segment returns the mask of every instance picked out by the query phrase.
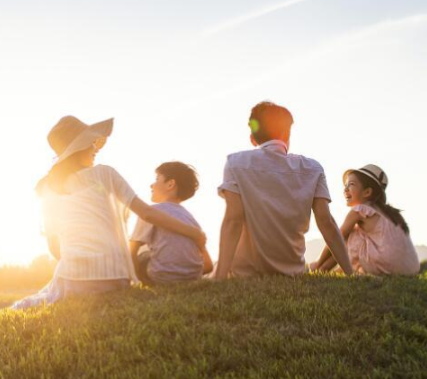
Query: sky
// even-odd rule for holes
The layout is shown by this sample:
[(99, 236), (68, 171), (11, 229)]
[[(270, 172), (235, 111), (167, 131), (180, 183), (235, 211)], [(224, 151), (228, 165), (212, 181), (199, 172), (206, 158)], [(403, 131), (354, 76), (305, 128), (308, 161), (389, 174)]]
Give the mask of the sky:
[[(155, 168), (164, 161), (177, 160), (192, 164), (199, 173), (201, 187), (195, 197), (184, 204), (195, 216), (208, 236), (208, 248), (213, 258), (217, 258), (220, 227), (225, 203), (217, 194), (227, 154), (251, 148), (247, 123), (251, 107), (263, 100), (270, 100), (287, 107), (294, 117), (290, 152), (316, 159), (324, 167), (332, 197), (331, 209), (338, 223), (342, 222), (348, 210), (343, 199), (341, 178), (344, 171), (371, 163), (381, 166), (389, 176), (388, 198), (391, 204), (403, 210), (415, 244), (427, 245), (425, 189), (427, 185), (425, 144), (427, 140), (427, 2), (419, 0), (286, 0), (225, 0), (208, 1), (136, 0), (10, 1), (0, 0), (0, 161), (2, 177), (0, 188), (0, 263), (28, 263), (36, 256), (48, 252), (43, 236), (39, 201), (34, 192), (35, 183), (50, 169), (55, 155), (47, 143), (46, 137), (50, 129), (62, 116), (73, 115), (88, 123), (115, 117), (114, 133), (97, 158), (97, 162), (115, 167), (143, 199), (148, 202)], [(319, 238), (320, 234), (313, 222), (306, 240)]]

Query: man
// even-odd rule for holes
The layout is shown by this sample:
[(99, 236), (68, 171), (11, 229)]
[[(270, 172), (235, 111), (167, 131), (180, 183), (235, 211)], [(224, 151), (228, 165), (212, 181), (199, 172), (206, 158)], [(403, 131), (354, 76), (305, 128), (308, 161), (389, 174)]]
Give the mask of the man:
[(305, 243), (304, 234), (308, 231), (311, 213), (313, 209), (318, 227), (337, 262), (346, 274), (351, 274), (352, 270), (344, 241), (329, 209), (330, 197), (323, 168), (317, 161), (298, 155), (288, 154), (293, 119), (291, 113), (285, 108), (269, 102), (263, 102), (256, 105), (252, 110), (249, 121), (251, 132), (250, 138), (253, 145), (260, 148), (229, 155), (225, 166), (223, 183), (219, 188), (219, 194), (226, 199), (226, 210), (221, 230), (219, 259), (215, 275), (216, 279), (224, 279), (230, 276), (248, 276), (260, 274), (276, 274), (295, 275), (305, 272)]

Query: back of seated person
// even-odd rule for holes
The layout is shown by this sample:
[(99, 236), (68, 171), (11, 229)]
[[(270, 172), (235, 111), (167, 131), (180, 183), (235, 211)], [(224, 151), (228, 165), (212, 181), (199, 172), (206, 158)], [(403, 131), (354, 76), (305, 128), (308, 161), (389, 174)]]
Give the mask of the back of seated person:
[[(131, 237), (130, 246), (134, 264), (139, 279), (146, 285), (162, 284), (199, 279), (205, 274), (212, 270), (212, 262), (207, 251), (201, 252), (191, 239), (154, 226), (139, 218)], [(196, 172), (192, 167), (180, 162), (165, 162), (156, 169), (156, 181), (151, 185), (152, 195), (151, 200), (155, 203), (154, 207), (185, 223), (197, 227), (201, 228), (190, 212), (181, 205), (182, 202), (193, 197), (199, 186)], [(146, 246), (144, 252), (138, 254), (142, 246)]]

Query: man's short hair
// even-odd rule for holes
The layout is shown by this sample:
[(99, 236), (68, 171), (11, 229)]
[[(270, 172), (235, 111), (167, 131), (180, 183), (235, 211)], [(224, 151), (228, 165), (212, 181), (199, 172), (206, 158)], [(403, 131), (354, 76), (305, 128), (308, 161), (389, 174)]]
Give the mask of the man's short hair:
[(175, 180), (177, 188), (177, 196), (180, 200), (184, 201), (192, 197), (195, 193), (199, 187), (199, 183), (195, 169), (191, 166), (185, 164), (181, 162), (167, 162), (162, 164), (156, 169), (156, 173), (164, 176), (166, 181), (171, 180)]
[(291, 113), (284, 107), (275, 104), (271, 102), (264, 101), (259, 103), (252, 108), (249, 123), (253, 137), (258, 144), (261, 144), (274, 139), (280, 139), (284, 137), (285, 140), (289, 140), (291, 126), (293, 123), (293, 118)]

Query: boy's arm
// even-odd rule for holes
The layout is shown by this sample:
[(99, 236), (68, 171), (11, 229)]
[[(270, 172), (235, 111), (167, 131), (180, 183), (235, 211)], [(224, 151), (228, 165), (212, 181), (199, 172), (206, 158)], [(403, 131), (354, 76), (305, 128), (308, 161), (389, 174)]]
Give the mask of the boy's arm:
[(203, 267), (203, 274), (207, 274), (212, 272), (213, 268), (213, 263), (209, 254), (207, 250), (205, 249), (203, 250), (202, 251), (202, 255), (204, 264)]
[(139, 241), (130, 240), (129, 243), (130, 250), (132, 258), (133, 259), (137, 257), (137, 254), (140, 248), (140, 247), (144, 245), (145, 244)]
[(330, 212), (328, 200), (323, 198), (315, 198), (312, 207), (318, 227), (326, 243), (335, 259), (347, 275), (349, 275), (353, 272), (348, 255), (346, 246), (342, 235), (335, 221)]
[(129, 243), (130, 250), (133, 264), (134, 265), (134, 269), (136, 273), (138, 278), (140, 277), (140, 266), (138, 261), (137, 254), (140, 248), (140, 247), (144, 245), (144, 243), (139, 241), (130, 240)]
[(226, 202), (226, 209), (224, 218), (221, 229), (219, 258), (215, 277), (218, 279), (226, 279), (231, 268), (234, 257), (242, 232), (245, 219), (245, 215), (243, 205), (239, 194), (225, 190), (224, 195)]

